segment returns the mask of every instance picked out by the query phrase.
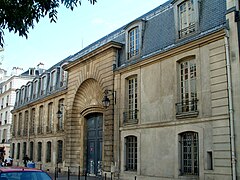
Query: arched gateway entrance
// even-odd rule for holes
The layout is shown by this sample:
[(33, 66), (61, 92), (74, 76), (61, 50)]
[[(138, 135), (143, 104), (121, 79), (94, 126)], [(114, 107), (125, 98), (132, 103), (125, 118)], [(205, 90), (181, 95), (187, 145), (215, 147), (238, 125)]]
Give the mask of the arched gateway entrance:
[(98, 176), (101, 175), (102, 165), (102, 139), (103, 121), (103, 117), (101, 113), (94, 113), (86, 116), (87, 128), (87, 158), (86, 156), (87, 173), (90, 175), (94, 175)]

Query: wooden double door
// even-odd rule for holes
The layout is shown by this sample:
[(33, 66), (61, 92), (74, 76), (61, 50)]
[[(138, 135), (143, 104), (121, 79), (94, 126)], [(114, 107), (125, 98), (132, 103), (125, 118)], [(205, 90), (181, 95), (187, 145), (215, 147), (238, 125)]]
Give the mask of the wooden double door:
[(102, 168), (102, 142), (103, 122), (103, 118), (102, 114), (99, 113), (95, 113), (88, 116), (87, 117), (87, 157), (86, 161), (87, 165), (87, 172), (90, 176), (91, 175), (101, 176)]

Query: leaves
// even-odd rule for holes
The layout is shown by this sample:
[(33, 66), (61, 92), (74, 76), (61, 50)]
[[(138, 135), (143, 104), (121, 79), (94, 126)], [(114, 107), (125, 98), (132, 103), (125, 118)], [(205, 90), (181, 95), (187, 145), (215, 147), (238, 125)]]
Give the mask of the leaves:
[[(29, 28), (34, 28), (34, 24), (39, 22), (41, 18), (42, 18), (48, 15), (50, 22), (56, 22), (57, 20), (57, 12), (58, 14), (57, 8), (59, 8), (60, 4), (62, 4), (67, 8), (73, 10), (78, 4), (81, 5), (81, 0), (0, 0), (0, 46), (3, 46), (4, 42), (4, 37), (3, 39), (4, 31), (6, 28), (10, 32), (18, 33), (19, 36), (23, 36), (27, 38), (27, 34), (29, 33)], [(98, 0), (88, 0), (90, 3), (94, 5), (97, 1)]]

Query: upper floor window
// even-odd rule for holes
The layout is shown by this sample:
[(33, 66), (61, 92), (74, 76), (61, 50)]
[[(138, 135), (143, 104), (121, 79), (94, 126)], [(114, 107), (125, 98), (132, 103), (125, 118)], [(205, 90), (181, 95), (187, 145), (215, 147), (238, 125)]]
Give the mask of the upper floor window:
[(37, 128), (38, 134), (41, 134), (43, 131), (44, 115), (44, 109), (42, 105), (39, 107), (39, 111), (38, 126), (38, 130)]
[(126, 161), (125, 166), (127, 171), (137, 171), (137, 157), (138, 159), (137, 150), (137, 137), (135, 136), (128, 136), (125, 138), (126, 152)]
[(9, 95), (7, 95), (6, 104), (7, 107), (9, 104)]
[(138, 26), (132, 29), (128, 32), (128, 59), (129, 59), (135, 56), (139, 55), (139, 49), (140, 45), (139, 42), (140, 44), (139, 35), (139, 28)]
[(177, 106), (177, 115), (186, 114), (192, 113), (196, 115), (198, 114), (197, 107), (197, 98), (196, 79), (196, 64), (194, 59), (192, 60), (188, 60), (180, 62), (179, 67), (179, 80), (180, 78), (179, 85), (180, 89), (179, 92), (180, 92), (179, 96), (180, 102), (176, 104)]
[(31, 112), (30, 121), (30, 127), (29, 131), (31, 135), (34, 134), (35, 128), (35, 119), (36, 115), (35, 108), (32, 108)]
[(176, 20), (177, 29), (178, 33), (178, 38), (180, 39), (193, 33), (197, 31), (198, 25), (198, 17), (199, 19), (198, 10), (198, 1), (196, 0), (178, 0), (177, 2), (176, 0), (175, 10), (176, 16), (174, 17), (177, 17)]
[(41, 95), (45, 94), (45, 93), (47, 86), (47, 76), (43, 76), (41, 79), (41, 93), (40, 91)]
[(52, 102), (48, 104), (48, 120), (46, 130), (48, 132), (52, 132), (53, 128), (53, 103)]
[(51, 91), (55, 90), (56, 86), (55, 88), (56, 84), (56, 73), (57, 75), (56, 70), (55, 70), (51, 72), (50, 83), (50, 91)]
[(21, 90), (21, 104), (24, 103), (26, 94), (25, 92), (25, 88), (24, 86)]
[(127, 123), (137, 122), (138, 114), (138, 85), (137, 76), (134, 76), (127, 79), (127, 93), (126, 91), (127, 99), (127, 112), (124, 112), (124, 122)]
[(33, 83), (33, 98), (35, 99), (37, 97), (38, 91), (38, 80), (35, 80)]
[(26, 97), (27, 99), (25, 100), (29, 101), (31, 96), (31, 83), (29, 83), (28, 85), (27, 83), (26, 93)]
[(57, 130), (60, 131), (64, 129), (63, 126), (64, 126), (63, 121), (64, 123), (65, 110), (64, 103), (64, 99), (60, 99), (58, 104), (59, 110), (61, 113), (61, 114), (58, 118)]
[(129, 61), (129, 59), (133, 59), (140, 56), (140, 53), (142, 45), (142, 37), (144, 30), (144, 20), (136, 20), (134, 21), (129, 23), (125, 28), (126, 50), (126, 57)]
[(180, 137), (180, 158), (181, 156), (180, 163), (180, 175), (198, 175), (199, 173), (199, 148), (198, 137), (198, 133), (194, 132), (185, 132), (181, 134), (180, 133), (179, 139)]
[(60, 87), (66, 86), (67, 84), (67, 78), (68, 74), (66, 70), (65, 72), (61, 67), (60, 72)]

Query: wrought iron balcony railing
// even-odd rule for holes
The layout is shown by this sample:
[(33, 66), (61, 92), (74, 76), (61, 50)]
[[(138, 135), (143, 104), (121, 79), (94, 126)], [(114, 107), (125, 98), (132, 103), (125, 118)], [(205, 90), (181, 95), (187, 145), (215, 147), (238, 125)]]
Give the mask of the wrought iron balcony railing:
[(138, 123), (138, 111), (136, 108), (135, 110), (131, 110), (124, 112), (123, 113), (123, 123), (126, 124), (134, 124)]
[(191, 116), (193, 115), (197, 116), (198, 114), (197, 104), (198, 100), (197, 99), (193, 99), (191, 100), (187, 100), (177, 103), (176, 104), (176, 115), (179, 116), (179, 117), (184, 115), (185, 116), (189, 116), (187, 115)]

